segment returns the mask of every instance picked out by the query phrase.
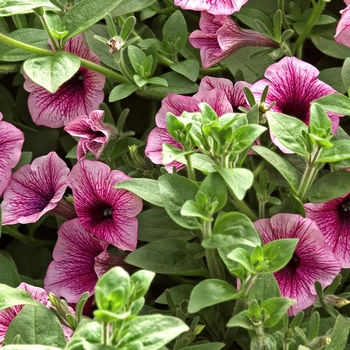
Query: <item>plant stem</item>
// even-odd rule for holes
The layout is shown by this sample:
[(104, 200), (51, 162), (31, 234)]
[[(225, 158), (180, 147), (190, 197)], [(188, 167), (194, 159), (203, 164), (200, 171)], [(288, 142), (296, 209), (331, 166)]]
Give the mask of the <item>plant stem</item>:
[(193, 168), (191, 159), (191, 155), (186, 155), (185, 158), (186, 158), (187, 168), (187, 174), (189, 179), (193, 181), (196, 181), (194, 168)]
[(316, 2), (312, 0), (313, 6), (314, 4), (313, 10), (309, 19), (306, 23), (304, 31), (301, 34), (298, 38), (295, 43), (295, 49), (297, 53), (297, 57), (301, 59), (302, 53), (302, 46), (304, 42), (307, 38), (312, 29), (320, 15), (323, 11), (325, 7), (326, 3), (324, 0), (319, 0), (318, 4)]
[(10, 226), (3, 226), (2, 229), (2, 233), (7, 234), (16, 239), (23, 242), (37, 245), (41, 246), (52, 247), (55, 245), (55, 241), (37, 239), (30, 237), (27, 236), (17, 231), (17, 230)]
[(256, 216), (246, 203), (242, 200), (239, 200), (232, 190), (228, 187), (231, 195), (240, 212), (244, 214), (252, 221), (258, 220)]
[(49, 37), (52, 44), (56, 52), (60, 50), (60, 47), (58, 46), (56, 41), (52, 34), (48, 24), (46, 20), (45, 13), (43, 14), (45, 15), (39, 16), (43, 25), (44, 28)]
[[(33, 46), (19, 41), (8, 37), (0, 33), (0, 41), (12, 46), (31, 52), (35, 53), (39, 55), (49, 56), (53, 56), (57, 54), (57, 52)], [(81, 65), (87, 68), (100, 73), (111, 78), (112, 78), (121, 83), (130, 83), (124, 76), (113, 71), (107, 68), (100, 65), (84, 59), (77, 56), (80, 60)]]
[(318, 156), (321, 152), (321, 148), (317, 148), (315, 152), (311, 154), (306, 166), (306, 168), (301, 181), (298, 191), (297, 195), (301, 202), (304, 203), (307, 197), (307, 194), (310, 188), (313, 183), (318, 172), (322, 167), (324, 165), (321, 163), (316, 163)]

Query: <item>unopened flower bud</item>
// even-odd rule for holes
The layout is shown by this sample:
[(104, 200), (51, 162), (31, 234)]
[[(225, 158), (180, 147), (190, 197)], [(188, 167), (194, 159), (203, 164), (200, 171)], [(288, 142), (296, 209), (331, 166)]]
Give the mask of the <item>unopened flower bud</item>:
[(318, 337), (312, 340), (308, 346), (311, 350), (316, 350), (321, 349), (330, 344), (331, 343), (331, 339), (329, 337), (323, 336), (322, 337)]
[(322, 299), (323, 302), (328, 305), (333, 307), (340, 308), (350, 303), (347, 299), (343, 298), (331, 294), (329, 295), (325, 295)]

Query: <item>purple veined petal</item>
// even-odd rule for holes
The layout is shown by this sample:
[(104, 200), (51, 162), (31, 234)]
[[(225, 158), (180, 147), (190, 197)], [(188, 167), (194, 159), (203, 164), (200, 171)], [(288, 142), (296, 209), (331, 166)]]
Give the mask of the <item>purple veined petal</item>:
[(122, 172), (117, 170), (111, 170), (106, 164), (96, 161), (83, 160), (74, 166), (68, 177), (68, 184), (72, 188), (75, 208), (83, 227), (97, 237), (117, 247), (122, 250), (134, 250), (137, 244), (138, 224), (136, 217), (142, 210), (142, 201), (139, 197), (128, 191), (113, 188), (117, 183), (130, 178)]
[(70, 303), (76, 303), (83, 292), (88, 291), (91, 296), (94, 292), (94, 288), (99, 276), (95, 273), (95, 258), (103, 252), (107, 254), (103, 256), (108, 261), (109, 255), (106, 251), (108, 243), (100, 240), (93, 236), (83, 228), (78, 218), (63, 223), (58, 232), (58, 238), (53, 253), (53, 260), (48, 267), (44, 283), (46, 290), (55, 294), (56, 296), (65, 298)]
[(323, 288), (329, 285), (340, 271), (341, 267), (339, 260), (334, 256), (331, 250), (325, 241), (320, 230), (314, 221), (296, 214), (277, 214), (269, 219), (261, 219), (254, 222), (254, 226), (261, 235), (265, 244), (278, 239), (291, 238), (298, 238), (299, 240), (292, 258), (288, 264), (274, 275), (279, 285), (282, 296), (294, 299), (297, 301), (289, 310), (289, 315), (294, 315), (312, 305), (316, 298), (316, 292), (314, 287), (314, 283), (317, 279)]
[(110, 125), (103, 123), (104, 110), (93, 110), (88, 116), (84, 115), (77, 117), (72, 120), (63, 129), (73, 136), (80, 137), (77, 148), (77, 159), (80, 160), (84, 159), (87, 153), (90, 152), (94, 154), (95, 160), (97, 160), (101, 154), (107, 142), (115, 133), (115, 129)]
[(12, 174), (11, 169), (15, 167), (19, 160), (21, 155), (21, 151), (23, 144), (24, 140), (24, 136), (22, 132), (17, 128), (11, 124), (5, 121), (2, 121), (3, 116), (0, 112), (0, 195), (2, 195), (9, 183)]
[[(337, 92), (331, 87), (317, 78), (319, 71), (313, 66), (294, 57), (285, 57), (280, 61), (268, 67), (265, 73), (266, 78), (255, 83), (251, 86), (251, 90), (257, 102), (261, 101), (260, 100), (264, 89), (268, 84), (269, 88), (266, 98), (266, 106), (275, 103), (271, 109), (273, 111), (296, 117), (308, 125), (310, 116), (310, 103), (316, 99)], [(339, 114), (328, 112), (332, 126), (332, 133), (335, 133), (339, 125)], [(285, 153), (293, 153), (288, 150), (271, 134), (271, 138), (274, 144), (280, 148)]]
[[(80, 67), (77, 73), (68, 81), (61, 86), (56, 93), (52, 94), (42, 87), (36, 84), (28, 77), (24, 75), (25, 78), (24, 89), (30, 93), (28, 100), (28, 107), (33, 120), (38, 125), (44, 125), (53, 128), (58, 128), (63, 126), (76, 117), (80, 115), (87, 115), (90, 111), (98, 109), (100, 103), (103, 102), (104, 96), (103, 89), (105, 82), (105, 75), (95, 72), (84, 67)], [(83, 58), (98, 64), (100, 63), (98, 56), (90, 51), (86, 42), (83, 34), (80, 34), (72, 38), (65, 44), (65, 51), (73, 53)]]
[(342, 268), (350, 268), (350, 203), (350, 193), (324, 203), (308, 203), (304, 205), (307, 217), (315, 221), (322, 233), (326, 242), (336, 257), (340, 260)]
[[(167, 143), (180, 149), (182, 149), (181, 145), (172, 138), (167, 130), (168, 129), (164, 129), (156, 127), (149, 133), (147, 140), (145, 151), (145, 155), (155, 164), (163, 164), (163, 144)], [(174, 166), (179, 171), (185, 167), (185, 165), (176, 161), (164, 165), (168, 172), (172, 172)]]
[(37, 222), (40, 217), (49, 211), (54, 209), (62, 198), (67, 187), (66, 181), (69, 170), (64, 161), (59, 158), (55, 152), (50, 152), (48, 155), (36, 158), (32, 163), (22, 166), (13, 174), (9, 184), (3, 195), (3, 202), (1, 203), (2, 215), (2, 224), (7, 225), (19, 223), (24, 224)]
[(230, 15), (235, 12), (238, 12), (244, 4), (248, 2), (248, 0), (216, 0), (212, 1), (208, 0), (174, 0), (175, 5), (181, 7), (182, 9), (200, 11), (206, 11), (212, 14), (219, 15)]
[(344, 10), (341, 11), (341, 17), (339, 21), (336, 29), (336, 33), (334, 37), (335, 41), (340, 44), (350, 47), (350, 41), (349, 37), (350, 33), (350, 0), (349, 1), (345, 1), (345, 2), (347, 6)]

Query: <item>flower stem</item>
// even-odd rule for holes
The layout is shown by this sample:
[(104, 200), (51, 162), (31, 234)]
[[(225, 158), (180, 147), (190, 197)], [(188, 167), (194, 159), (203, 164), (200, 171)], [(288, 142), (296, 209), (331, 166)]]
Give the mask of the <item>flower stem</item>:
[(191, 155), (187, 155), (185, 156), (187, 165), (187, 170), (188, 178), (191, 180), (196, 181), (194, 168), (193, 168), (191, 159)]
[[(1, 33), (0, 34), (0, 41), (12, 46), (31, 52), (35, 53), (39, 55), (49, 56), (53, 56), (57, 54), (57, 52), (33, 46), (19, 41), (8, 37)], [(100, 65), (84, 59), (77, 56), (80, 60), (81, 65), (87, 68), (100, 73), (104, 75), (114, 79), (119, 82), (124, 83), (130, 83), (124, 76), (113, 71), (107, 68)]]
[(320, 147), (315, 152), (314, 154), (310, 155), (310, 159), (307, 163), (306, 168), (304, 173), (298, 190), (297, 195), (301, 202), (304, 203), (307, 197), (308, 192), (315, 179), (316, 175), (323, 165), (322, 163), (316, 163), (317, 158), (321, 151)]
[(312, 0), (313, 6), (313, 10), (309, 19), (306, 23), (304, 31), (301, 34), (298, 38), (295, 43), (295, 50), (297, 54), (297, 57), (301, 59), (302, 57), (302, 46), (304, 42), (307, 38), (308, 37), (311, 30), (315, 24), (320, 15), (323, 11), (325, 7), (327, 1), (321, 0), (317, 3), (316, 2)]
[(2, 233), (7, 234), (16, 239), (22, 242), (33, 244), (41, 246), (52, 247), (55, 245), (55, 241), (37, 239), (32, 237), (27, 236), (19, 232), (14, 228), (10, 226), (2, 226)]

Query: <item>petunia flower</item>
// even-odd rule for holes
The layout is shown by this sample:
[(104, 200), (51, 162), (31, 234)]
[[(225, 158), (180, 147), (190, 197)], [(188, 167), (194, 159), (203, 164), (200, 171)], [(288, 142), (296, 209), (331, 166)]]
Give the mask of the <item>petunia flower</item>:
[(16, 223), (24, 224), (37, 222), (41, 216), (48, 212), (62, 216), (68, 219), (76, 217), (74, 208), (62, 199), (67, 187), (67, 177), (69, 169), (63, 160), (59, 158), (55, 152), (50, 152), (48, 155), (36, 158), (32, 163), (22, 166), (13, 174), (9, 184), (3, 195), (3, 202), (1, 203), (2, 217), (2, 224), (5, 225), (18, 224)]
[(104, 110), (93, 110), (88, 116), (86, 115), (79, 116), (70, 121), (63, 129), (73, 136), (80, 137), (77, 147), (77, 159), (80, 160), (84, 159), (89, 150), (93, 154), (96, 161), (98, 159), (111, 136), (115, 134), (115, 129), (110, 125), (103, 123)]
[[(148, 136), (145, 151), (145, 155), (150, 158), (154, 164), (163, 164), (162, 149), (164, 143), (170, 144), (180, 149), (182, 149), (179, 143), (172, 139), (167, 129), (166, 122), (166, 116), (168, 112), (180, 117), (183, 112), (200, 112), (199, 104), (204, 101), (211, 106), (219, 116), (224, 114), (233, 112), (233, 104), (238, 103), (235, 99), (236, 93), (228, 93), (230, 84), (227, 79), (219, 78), (204, 77), (201, 82), (197, 93), (191, 97), (174, 94), (170, 94), (162, 100), (162, 104), (155, 118), (157, 127), (150, 132)], [(164, 165), (165, 169), (171, 172), (174, 166), (178, 171), (184, 167), (184, 165), (175, 161)]]
[[(284, 57), (283, 59), (267, 68), (265, 72), (265, 78), (253, 84), (250, 88), (256, 100), (260, 101), (264, 89), (268, 84), (269, 88), (265, 102), (267, 106), (276, 103), (270, 110), (296, 117), (308, 125), (310, 116), (310, 103), (316, 99), (329, 94), (338, 92), (330, 86), (318, 79), (319, 71), (314, 66), (295, 57)], [(335, 133), (339, 125), (339, 114), (328, 112), (332, 126), (332, 133)], [(274, 135), (270, 132), (272, 141), (283, 153), (292, 153), (277, 140)]]
[[(25, 78), (24, 89), (29, 92), (28, 105), (29, 111), (35, 124), (47, 126), (51, 128), (59, 128), (65, 125), (74, 118), (83, 115), (87, 115), (93, 110), (98, 109), (99, 104), (103, 102), (104, 96), (103, 88), (105, 83), (105, 77), (104, 75), (81, 66), (78, 71), (71, 79), (66, 82), (53, 94), (42, 87), (33, 82), (28, 76), (24, 75)], [(89, 48), (83, 34), (80, 34), (67, 41), (64, 47), (65, 51), (73, 53), (82, 58), (98, 64), (100, 63), (98, 56), (93, 53)]]
[(201, 61), (204, 69), (208, 68), (218, 63), (240, 49), (247, 46), (261, 46), (277, 48), (279, 44), (270, 38), (261, 33), (252, 30), (240, 29), (230, 16), (214, 15), (206, 12), (202, 12), (199, 24), (200, 30), (196, 30), (190, 34), (189, 41), (193, 47), (200, 49)]
[(138, 231), (138, 221), (136, 217), (142, 210), (142, 201), (139, 197), (128, 191), (120, 189), (114, 189), (113, 187), (120, 182), (131, 178), (118, 170), (112, 170), (105, 164), (98, 161), (82, 160), (75, 165), (68, 176), (68, 185), (72, 188), (75, 208), (83, 227), (95, 236), (117, 247), (121, 250), (128, 250), (132, 251), (136, 248)]
[[(1, 310), (0, 311), (0, 348), (5, 338), (6, 332), (9, 326), (12, 321), (19, 313), (22, 309), (24, 305), (17, 305)], [(51, 303), (48, 298), (48, 295), (44, 289), (42, 288), (30, 285), (24, 282), (22, 282), (17, 288), (25, 291), (29, 293), (33, 299), (39, 302), (49, 309), (53, 307)], [(73, 333), (72, 329), (62, 325), (63, 332), (67, 340), (69, 340)], [(73, 313), (75, 312), (70, 308)]]
[(314, 221), (296, 214), (283, 214), (275, 215), (269, 219), (261, 219), (254, 222), (255, 229), (260, 233), (265, 244), (278, 239), (295, 238), (299, 239), (294, 253), (292, 258), (286, 266), (274, 274), (281, 291), (281, 296), (297, 300), (296, 302), (288, 311), (289, 315), (294, 315), (312, 305), (316, 299), (316, 292), (314, 286), (315, 281), (319, 281), (324, 288), (330, 284), (341, 269), (340, 262), (333, 254), (329, 247), (325, 242), (322, 233)]
[(0, 111), (0, 196), (2, 195), (8, 185), (12, 174), (11, 169), (15, 167), (19, 160), (21, 155), (21, 151), (23, 144), (24, 140), (24, 136), (22, 132), (17, 128), (11, 124), (7, 122), (2, 120), (3, 116)]
[(350, 38), (349, 40), (350, 32), (350, 1), (345, 1), (345, 2), (347, 6), (346, 8), (340, 11), (341, 15), (341, 17), (339, 21), (336, 29), (336, 33), (334, 37), (335, 41), (340, 44), (350, 47)]
[(107, 252), (108, 243), (101, 240), (93, 236), (83, 228), (78, 218), (64, 222), (61, 226), (58, 232), (58, 238), (53, 253), (53, 260), (48, 267), (44, 283), (45, 291), (54, 293), (56, 296), (65, 298), (68, 303), (77, 303), (81, 294), (87, 291), (90, 295), (94, 294), (94, 287), (100, 277), (109, 269), (114, 266), (119, 266), (123, 264), (123, 257), (120, 255), (112, 255)]
[(336, 257), (340, 260), (342, 268), (350, 268), (350, 193), (349, 193), (329, 201), (321, 203), (310, 203), (304, 204), (306, 212), (306, 216), (311, 219), (314, 220), (323, 234), (325, 240)]
[(203, 11), (207, 11), (209, 13), (216, 15), (229, 15), (240, 10), (242, 6), (248, 2), (248, 0), (190, 0), (174, 0), (175, 5), (187, 10)]

